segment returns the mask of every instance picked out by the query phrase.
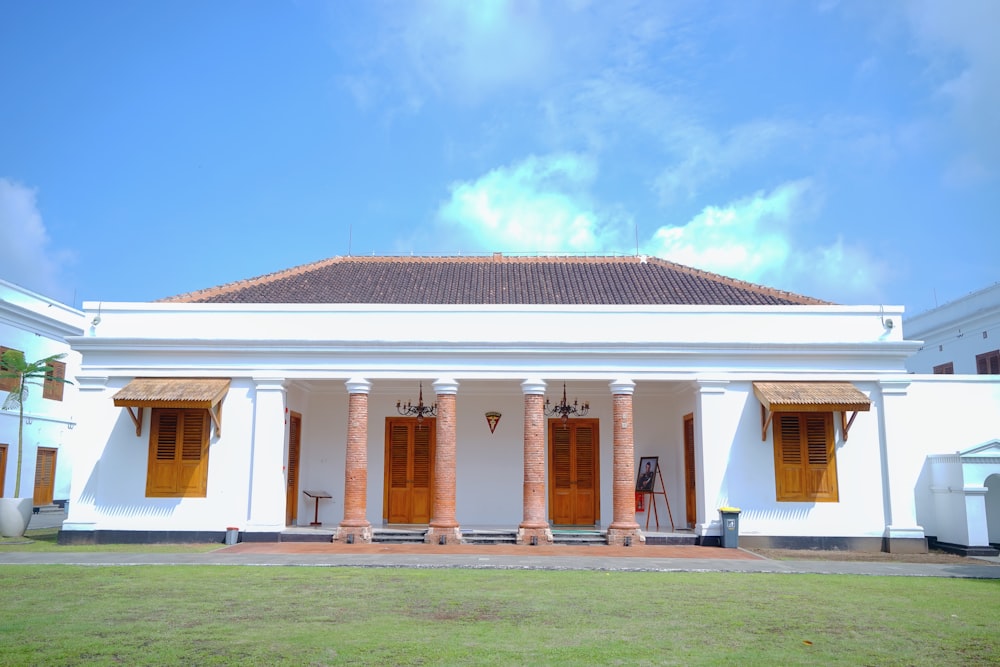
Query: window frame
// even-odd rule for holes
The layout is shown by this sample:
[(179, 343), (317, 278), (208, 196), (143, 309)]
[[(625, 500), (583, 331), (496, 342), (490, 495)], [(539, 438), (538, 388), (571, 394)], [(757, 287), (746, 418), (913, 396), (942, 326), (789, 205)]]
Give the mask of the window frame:
[(990, 351), (976, 355), (976, 360), (977, 374), (982, 375), (996, 375), (1000, 374), (1000, 349)]
[[(772, 430), (773, 434), (775, 476), (775, 497), (777, 502), (839, 502), (839, 486), (837, 476), (835, 426), (832, 412), (790, 412), (776, 413)], [(797, 435), (798, 443), (792, 443), (792, 435)], [(792, 429), (792, 419), (796, 423)]]
[(933, 374), (954, 374), (954, 362), (948, 362), (934, 366), (932, 370)]
[[(151, 408), (146, 487), (146, 498), (186, 498), (207, 497), (211, 421), (207, 410), (202, 408)], [(199, 453), (197, 459), (190, 456), (195, 452)], [(165, 458), (169, 452), (172, 458)], [(171, 446), (173, 451), (167, 452)]]

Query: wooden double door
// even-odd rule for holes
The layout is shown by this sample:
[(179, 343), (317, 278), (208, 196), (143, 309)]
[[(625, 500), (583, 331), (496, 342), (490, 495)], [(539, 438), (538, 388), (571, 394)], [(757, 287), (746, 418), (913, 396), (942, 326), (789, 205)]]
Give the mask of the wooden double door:
[(551, 524), (558, 526), (592, 526), (600, 522), (599, 420), (577, 418), (563, 422), (559, 419), (551, 419), (548, 424), (549, 440), (549, 503)]
[(432, 511), (436, 422), (435, 418), (425, 418), (419, 422), (416, 418), (386, 418), (385, 468), (383, 518), (390, 524), (426, 524), (430, 522)]

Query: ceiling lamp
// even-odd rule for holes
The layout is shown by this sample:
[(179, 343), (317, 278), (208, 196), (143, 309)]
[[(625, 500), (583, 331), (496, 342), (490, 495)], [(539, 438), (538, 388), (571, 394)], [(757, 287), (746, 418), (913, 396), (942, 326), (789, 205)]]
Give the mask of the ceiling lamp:
[(437, 408), (436, 403), (430, 406), (424, 405), (422, 395), (422, 381), (419, 388), (418, 404), (414, 406), (409, 401), (404, 405), (399, 401), (397, 401), (397, 411), (404, 416), (416, 416), (417, 422), (420, 423), (424, 420), (425, 416), (430, 417), (435, 417)]
[(589, 410), (589, 403), (585, 402), (581, 404), (575, 399), (572, 405), (568, 404), (566, 396), (566, 385), (564, 382), (562, 399), (560, 404), (553, 406), (550, 405), (550, 401), (546, 398), (545, 405), (545, 414), (549, 416), (559, 415), (563, 424), (566, 424), (570, 416), (577, 416), (582, 417), (588, 414)]

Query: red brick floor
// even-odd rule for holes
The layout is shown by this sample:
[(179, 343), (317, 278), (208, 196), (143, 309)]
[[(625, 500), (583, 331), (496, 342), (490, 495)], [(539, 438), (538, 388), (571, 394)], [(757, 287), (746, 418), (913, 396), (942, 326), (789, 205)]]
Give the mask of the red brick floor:
[(226, 547), (223, 551), (238, 553), (288, 554), (366, 554), (449, 555), (518, 556), (549, 556), (631, 558), (673, 558), (747, 560), (764, 560), (761, 556), (739, 549), (699, 546), (634, 546), (630, 547), (597, 545), (591, 546), (557, 545), (526, 546), (504, 545), (448, 545), (424, 544), (353, 544), (314, 542), (249, 542)]

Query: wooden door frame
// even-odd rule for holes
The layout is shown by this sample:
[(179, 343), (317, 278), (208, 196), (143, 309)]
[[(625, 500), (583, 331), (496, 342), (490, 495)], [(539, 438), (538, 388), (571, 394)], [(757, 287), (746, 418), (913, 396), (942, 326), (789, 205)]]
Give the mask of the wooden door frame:
[[(557, 524), (553, 521), (554, 517), (553, 513), (555, 504), (554, 461), (554, 454), (552, 444), (552, 430), (563, 427), (561, 418), (550, 418), (547, 423), (546, 444), (548, 503), (547, 519), (551, 525), (591, 525), (589, 524)], [(589, 423), (593, 425), (594, 439), (594, 502), (594, 526), (599, 525), (601, 520), (600, 466), (600, 420), (596, 418), (573, 418), (571, 422), (582, 423)], [(573, 443), (574, 451), (576, 446), (574, 437)]]
[[(433, 498), (435, 477), (436, 435), (436, 418), (425, 418), (421, 421), (414, 417), (391, 417), (385, 417), (384, 438), (383, 473), (383, 491), (382, 514), (383, 523), (389, 524), (389, 503), (391, 467), (390, 449), (391, 439), (391, 424), (402, 422), (415, 424), (414, 428), (426, 428), (431, 430), (429, 460), (429, 492), (431, 496), (431, 515), (433, 515)], [(403, 524), (406, 525), (425, 525), (421, 524)]]

